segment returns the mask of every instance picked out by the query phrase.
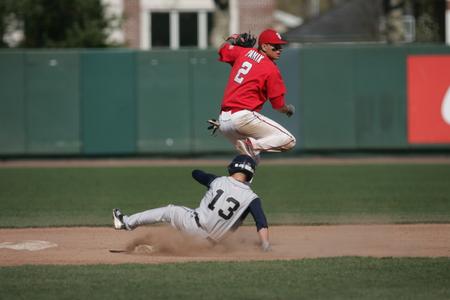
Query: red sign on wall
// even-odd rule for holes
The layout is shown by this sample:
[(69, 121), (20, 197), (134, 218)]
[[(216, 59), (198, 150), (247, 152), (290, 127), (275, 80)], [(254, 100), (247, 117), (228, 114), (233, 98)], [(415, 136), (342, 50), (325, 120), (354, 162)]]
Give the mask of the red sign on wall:
[(408, 56), (407, 63), (408, 123), (408, 142), (412, 144), (441, 144), (450, 143), (450, 55), (430, 55), (426, 56)]

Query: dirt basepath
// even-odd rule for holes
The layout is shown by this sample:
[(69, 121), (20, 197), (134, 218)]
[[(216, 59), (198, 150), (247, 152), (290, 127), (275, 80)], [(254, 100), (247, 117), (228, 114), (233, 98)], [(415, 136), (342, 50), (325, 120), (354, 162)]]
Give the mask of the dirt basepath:
[[(12, 229), (0, 229), (0, 266), (32, 264), (109, 264), (132, 263), (157, 263), (199, 261), (238, 261), (261, 260), (293, 259), (346, 256), (399, 257), (450, 257), (450, 224), (417, 224), (413, 225), (348, 225), (326, 226), (275, 226), (270, 229), (273, 252), (262, 253), (259, 249), (254, 227), (242, 227), (222, 244), (214, 247), (208, 244), (194, 243), (167, 227), (152, 227), (140, 228), (132, 232), (116, 231), (112, 228), (92, 227)], [(99, 166), (106, 167), (157, 166), (226, 165), (228, 160), (175, 159), (153, 160), (142, 159), (80, 160), (0, 160), (0, 168), (33, 167), (90, 167)], [(417, 157), (341, 158), (322, 158), (263, 160), (262, 165), (277, 165), (328, 164), (429, 163), (450, 164), (450, 156)], [(108, 250), (119, 250), (124, 252), (112, 253)]]
[[(0, 229), (0, 266), (32, 264), (86, 264), (157, 263), (197, 261), (239, 261), (293, 259), (347, 256), (397, 257), (450, 257), (450, 224), (415, 224), (413, 225), (347, 225), (325, 226), (277, 226), (271, 227), (272, 252), (266, 253), (260, 252), (253, 227), (242, 227), (225, 241), (223, 245), (210, 246), (210, 244), (194, 243), (167, 227), (146, 227), (130, 232), (101, 227)], [(35, 251), (25, 250), (27, 241), (36, 241), (49, 242), (52, 247)], [(126, 252), (112, 253), (108, 250), (126, 250)], [(149, 247), (144, 245), (153, 245), (153, 252)]]
[[(163, 166), (226, 166), (229, 162), (230, 157), (222, 159), (208, 159), (196, 158), (190, 159), (186, 158), (178, 159), (163, 159), (127, 158), (119, 159), (115, 158), (107, 159), (21, 159), (0, 160), (0, 168), (36, 167), (40, 168), (47, 167), (51, 168), (60, 167), (140, 167)], [(298, 158), (266, 158), (262, 159), (259, 167), (267, 165), (324, 165), (371, 164), (446, 164), (450, 165), (450, 154), (445, 155), (413, 156), (378, 156), (356, 157), (352, 156), (346, 157), (325, 157), (321, 156)]]

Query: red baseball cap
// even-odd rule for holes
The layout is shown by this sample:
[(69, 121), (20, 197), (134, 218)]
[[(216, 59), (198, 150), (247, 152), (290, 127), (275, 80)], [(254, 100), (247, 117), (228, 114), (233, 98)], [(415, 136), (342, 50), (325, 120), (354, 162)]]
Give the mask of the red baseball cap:
[(260, 46), (263, 44), (287, 44), (287, 41), (283, 40), (280, 34), (274, 30), (272, 29), (266, 29), (259, 35), (258, 44)]

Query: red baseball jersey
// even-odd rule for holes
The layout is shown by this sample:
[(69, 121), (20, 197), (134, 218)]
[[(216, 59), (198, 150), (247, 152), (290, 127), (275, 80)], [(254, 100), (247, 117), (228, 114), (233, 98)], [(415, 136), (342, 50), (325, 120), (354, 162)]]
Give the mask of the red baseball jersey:
[(220, 61), (229, 63), (232, 67), (222, 102), (222, 110), (227, 111), (229, 110), (236, 111), (245, 109), (253, 111), (260, 111), (268, 98), (273, 108), (278, 109), (285, 105), (284, 96), (286, 92), (286, 88), (279, 70), (275, 63), (263, 53), (253, 48), (246, 48), (235, 46), (226, 43), (219, 49)]

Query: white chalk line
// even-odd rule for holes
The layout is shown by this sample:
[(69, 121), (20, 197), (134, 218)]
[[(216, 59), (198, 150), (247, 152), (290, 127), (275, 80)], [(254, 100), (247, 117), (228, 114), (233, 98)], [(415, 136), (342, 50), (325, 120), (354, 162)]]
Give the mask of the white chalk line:
[(26, 241), (8, 242), (4, 242), (0, 243), (0, 249), (9, 249), (21, 251), (25, 250), (30, 251), (37, 251), (55, 247), (59, 246), (58, 245), (54, 243), (48, 241), (32, 240), (24, 240)]

